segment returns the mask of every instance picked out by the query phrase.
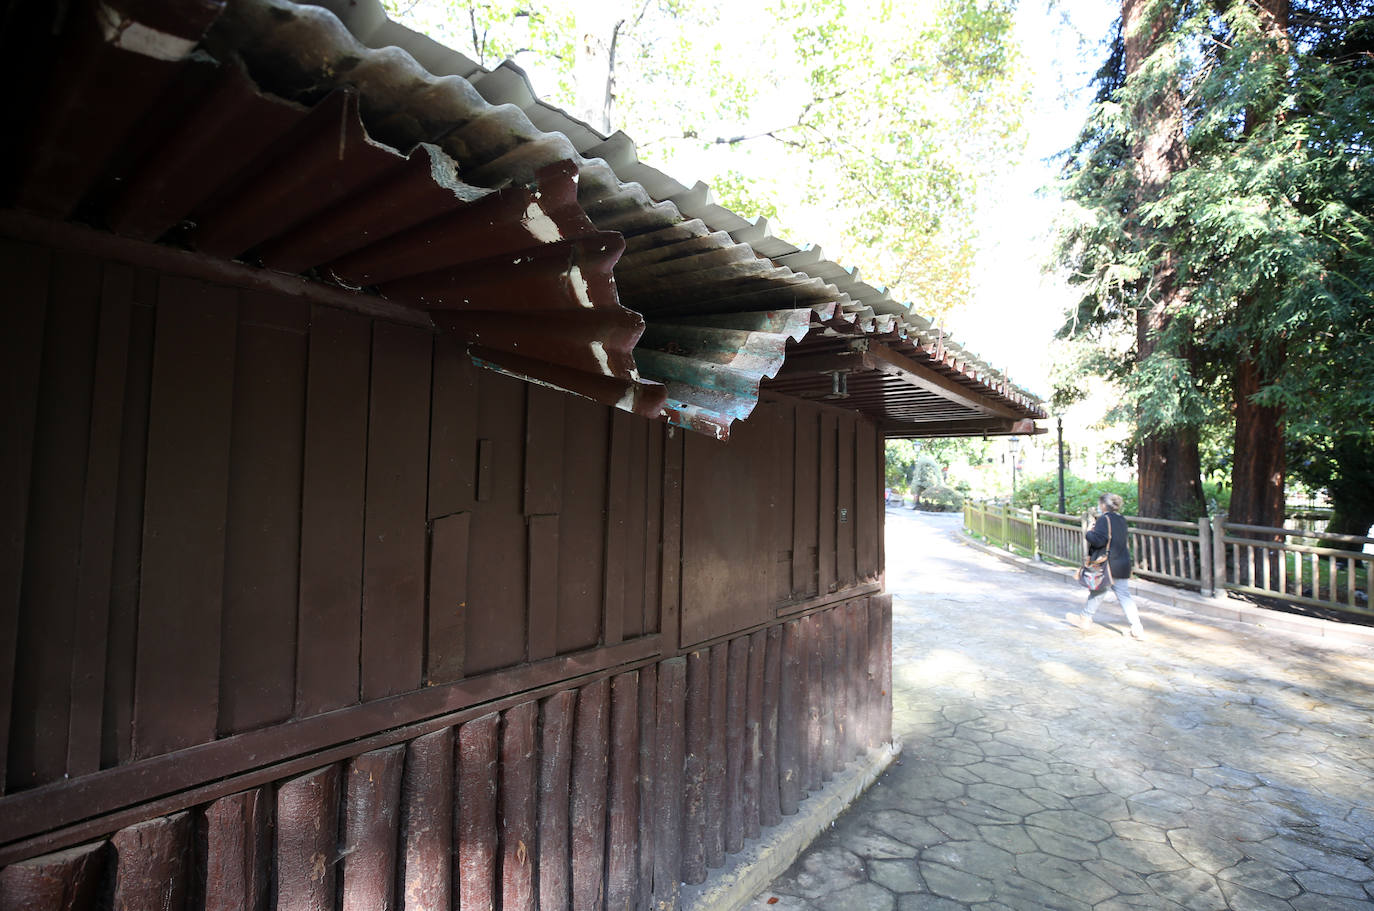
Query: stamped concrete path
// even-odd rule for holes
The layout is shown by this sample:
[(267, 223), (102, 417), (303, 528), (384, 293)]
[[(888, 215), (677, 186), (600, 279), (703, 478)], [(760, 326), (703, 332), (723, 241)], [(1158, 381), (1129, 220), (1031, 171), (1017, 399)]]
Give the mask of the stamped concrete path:
[(1336, 911), (1374, 908), (1374, 651), (1366, 645), (1307, 639), (1140, 602), (1149, 640), (1133, 642), (1113, 598), (1098, 612), (1095, 630), (1081, 633), (1063, 620), (1083, 599), (1068, 585), (1026, 574), (955, 539), (958, 518), (887, 510), (888, 589), (894, 593), (894, 735), (904, 745), (899, 761), (787, 871), (749, 904), (750, 911), (878, 911), (1194, 909)]

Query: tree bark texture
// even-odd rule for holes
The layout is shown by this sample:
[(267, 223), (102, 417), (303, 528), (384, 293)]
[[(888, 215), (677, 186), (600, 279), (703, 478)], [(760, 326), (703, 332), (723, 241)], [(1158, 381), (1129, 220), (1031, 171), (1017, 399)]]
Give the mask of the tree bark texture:
[[(1156, 433), (1142, 440), (1138, 454), (1139, 513), (1144, 516), (1195, 518), (1202, 507), (1200, 461), (1196, 428), (1182, 428)], [(1160, 197), (1171, 177), (1186, 166), (1182, 100), (1175, 80), (1168, 79), (1155, 91), (1140, 99), (1132, 110), (1137, 210)], [(1156, 352), (1161, 334), (1169, 327), (1185, 299), (1186, 290), (1178, 283), (1176, 256), (1164, 245), (1155, 260), (1151, 274), (1142, 280), (1143, 302), (1137, 313), (1137, 359), (1142, 362)], [(1175, 23), (1174, 10), (1169, 0), (1122, 0), (1126, 78), (1142, 78), (1141, 70)], [(1136, 213), (1130, 221), (1136, 244), (1145, 249), (1158, 243)]]
[(1284, 429), (1282, 408), (1256, 405), (1251, 399), (1264, 386), (1261, 368), (1254, 359), (1246, 357), (1237, 364), (1234, 380), (1235, 412), (1236, 420), (1232, 474), (1233, 491), (1229, 512), (1232, 523), (1282, 528), (1285, 502), (1284, 491), (1285, 470)]
[[(1232, 378), (1234, 401), (1235, 431), (1233, 443), (1231, 521), (1240, 524), (1274, 527), (1282, 527), (1284, 519), (1286, 462), (1284, 417), (1281, 408), (1258, 406), (1251, 399), (1275, 377), (1274, 364), (1283, 364), (1283, 352), (1271, 353), (1266, 369), (1262, 350), (1241, 353)], [(1273, 43), (1268, 53), (1286, 54), (1290, 0), (1258, 0), (1257, 6), (1264, 33)], [(1251, 133), (1263, 119), (1268, 104), (1258, 101), (1246, 111), (1246, 133)], [(1240, 302), (1241, 308), (1253, 310), (1260, 305), (1251, 295)]]

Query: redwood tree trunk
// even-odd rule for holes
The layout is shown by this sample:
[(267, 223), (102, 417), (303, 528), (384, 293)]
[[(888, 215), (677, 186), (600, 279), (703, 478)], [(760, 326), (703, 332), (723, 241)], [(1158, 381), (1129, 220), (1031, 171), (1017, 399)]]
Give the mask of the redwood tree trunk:
[[(1284, 358), (1283, 351), (1272, 352), (1267, 364), (1258, 343), (1254, 349), (1241, 353), (1232, 379), (1235, 422), (1230, 519), (1234, 523), (1281, 528), (1284, 521), (1286, 460), (1283, 413), (1281, 409), (1256, 405), (1251, 398), (1273, 379)], [(1288, 49), (1289, 0), (1258, 0), (1256, 6), (1261, 18), (1262, 31), (1273, 42), (1269, 53), (1283, 56)], [(1265, 100), (1257, 99), (1246, 111), (1246, 134), (1252, 132), (1268, 113)], [(1253, 310), (1260, 305), (1253, 295), (1239, 301), (1240, 308)]]
[[(1197, 428), (1185, 427), (1157, 433), (1142, 440), (1138, 453), (1139, 513), (1144, 516), (1194, 519), (1203, 512)], [(1177, 85), (1167, 84), (1152, 96), (1141, 100), (1132, 111), (1137, 210), (1160, 197), (1172, 176), (1186, 166), (1182, 102)], [(1156, 350), (1161, 334), (1169, 327), (1185, 300), (1186, 291), (1177, 280), (1175, 257), (1166, 249), (1153, 264), (1152, 274), (1142, 282), (1146, 303), (1137, 314), (1137, 360), (1145, 360)], [(1175, 23), (1170, 0), (1122, 0), (1126, 77), (1134, 76)], [(1147, 247), (1159, 238), (1150, 236), (1152, 231), (1133, 216), (1131, 229), (1140, 248)]]
[(1285, 456), (1283, 414), (1281, 408), (1256, 405), (1251, 398), (1263, 387), (1261, 369), (1255, 360), (1247, 357), (1238, 364), (1233, 382), (1236, 420), (1232, 476), (1233, 491), (1229, 513), (1232, 523), (1282, 528), (1284, 518)]

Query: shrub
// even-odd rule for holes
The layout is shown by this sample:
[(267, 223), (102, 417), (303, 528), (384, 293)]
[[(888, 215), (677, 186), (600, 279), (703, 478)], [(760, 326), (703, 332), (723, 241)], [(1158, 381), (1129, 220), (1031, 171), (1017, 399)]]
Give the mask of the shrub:
[(916, 460), (914, 464), (911, 487), (918, 496), (925, 490), (942, 484), (943, 473), (940, 465), (935, 459), (928, 455), (921, 455)]
[[(1138, 503), (1138, 492), (1135, 482), (1110, 480), (1092, 481), (1065, 473), (1065, 488), (1066, 514), (1077, 515), (1096, 508), (1100, 494), (1107, 492), (1120, 494), (1124, 501), (1122, 512), (1127, 515), (1135, 515)], [(1046, 475), (1021, 478), (1012, 505), (1027, 509), (1037, 504), (1042, 510), (1058, 511), (1058, 477), (1056, 472)]]
[(956, 490), (942, 484), (937, 484), (922, 491), (919, 498), (919, 506), (925, 510), (943, 512), (949, 512), (962, 510), (964, 499)]

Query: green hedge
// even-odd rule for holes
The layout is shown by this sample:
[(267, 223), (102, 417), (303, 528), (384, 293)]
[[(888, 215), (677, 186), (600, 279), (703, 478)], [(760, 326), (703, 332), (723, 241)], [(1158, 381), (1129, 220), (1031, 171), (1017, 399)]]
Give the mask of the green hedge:
[[(1138, 515), (1138, 492), (1136, 481), (1094, 480), (1084, 479), (1070, 473), (1065, 473), (1065, 496), (1066, 512), (1071, 515), (1079, 515), (1086, 511), (1096, 508), (1100, 494), (1108, 492), (1122, 496), (1124, 504), (1122, 512), (1127, 515)], [(1019, 479), (1013, 505), (1026, 510), (1037, 504), (1042, 509), (1058, 512), (1058, 473)], [(1225, 511), (1229, 506), (1230, 490), (1214, 482), (1203, 484), (1205, 500), (1219, 511)]]
[(949, 512), (958, 511), (963, 508), (964, 498), (956, 490), (944, 485), (936, 485), (925, 489), (921, 492), (918, 503), (921, 509), (930, 511)]

